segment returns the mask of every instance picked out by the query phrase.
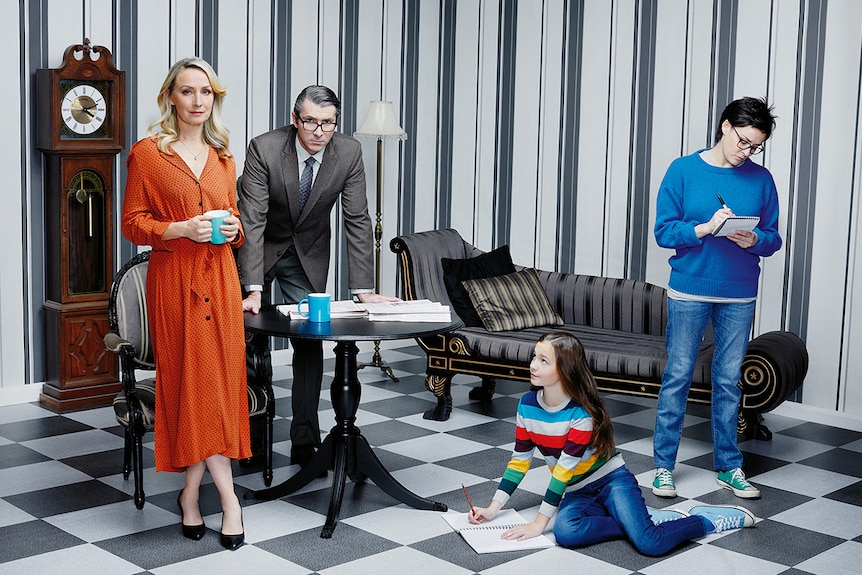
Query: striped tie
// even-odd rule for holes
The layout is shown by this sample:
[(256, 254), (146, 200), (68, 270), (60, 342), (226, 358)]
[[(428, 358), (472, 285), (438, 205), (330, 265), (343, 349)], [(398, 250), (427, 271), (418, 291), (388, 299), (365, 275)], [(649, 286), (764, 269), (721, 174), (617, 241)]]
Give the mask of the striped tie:
[(306, 166), (303, 171), (300, 180), (299, 193), (300, 191), (300, 212), (303, 209), (311, 191), (313, 176), (313, 166), (315, 161), (315, 157), (309, 157), (305, 162)]

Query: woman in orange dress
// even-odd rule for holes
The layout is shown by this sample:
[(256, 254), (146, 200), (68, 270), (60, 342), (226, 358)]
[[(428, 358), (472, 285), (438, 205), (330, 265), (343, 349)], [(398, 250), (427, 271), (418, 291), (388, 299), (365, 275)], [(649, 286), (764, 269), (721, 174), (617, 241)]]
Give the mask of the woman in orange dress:
[[(195, 57), (178, 61), (168, 73), (158, 97), (162, 117), (150, 127), (150, 135), (132, 146), (127, 161), (128, 174), (122, 217), (122, 234), (135, 244), (151, 246), (146, 290), (149, 324), (154, 345), (156, 369), (155, 461), (157, 471), (185, 472), (185, 484), (178, 497), (184, 536), (198, 541), (207, 530), (198, 506), (199, 490), (204, 471), (208, 469), (219, 492), (222, 510), (221, 544), (229, 549), (237, 549), (244, 541), (241, 506), (234, 490), (231, 460), (251, 457), (246, 381), (244, 330), (240, 285), (232, 250), (244, 241), (236, 200), (236, 166), (228, 147), (228, 134), (219, 117), (225, 90), (209, 63)], [(219, 209), (232, 211), (220, 229), (229, 243), (211, 244), (213, 229), (207, 211)]]

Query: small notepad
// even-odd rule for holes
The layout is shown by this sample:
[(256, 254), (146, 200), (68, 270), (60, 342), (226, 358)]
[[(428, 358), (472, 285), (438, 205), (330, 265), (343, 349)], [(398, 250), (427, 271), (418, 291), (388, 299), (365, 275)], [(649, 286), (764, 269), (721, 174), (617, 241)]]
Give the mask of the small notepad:
[(555, 545), (549, 538), (543, 535), (520, 541), (502, 539), (501, 535), (506, 531), (515, 526), (528, 523), (518, 512), (512, 509), (504, 509), (499, 512), (492, 521), (479, 524), (470, 523), (466, 513), (448, 513), (441, 516), (478, 554), (512, 551), (519, 551), (552, 547)]
[(753, 231), (761, 219), (756, 216), (729, 216), (722, 223), (718, 225), (712, 233), (713, 236), (720, 237), (724, 237), (731, 233), (738, 231)]

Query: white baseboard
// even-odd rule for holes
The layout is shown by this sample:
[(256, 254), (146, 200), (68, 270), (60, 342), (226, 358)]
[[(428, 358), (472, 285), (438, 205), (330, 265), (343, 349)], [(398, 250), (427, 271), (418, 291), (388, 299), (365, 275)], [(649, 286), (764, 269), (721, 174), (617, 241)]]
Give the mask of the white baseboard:
[(29, 384), (31, 385), (18, 386), (10, 388), (4, 388), (0, 389), (0, 406), (6, 406), (34, 402), (38, 402), (42, 388), (42, 384)]
[(769, 413), (773, 413), (780, 415), (814, 423), (832, 426), (855, 431), (862, 431), (862, 417), (816, 407), (804, 405), (799, 403), (786, 401)]

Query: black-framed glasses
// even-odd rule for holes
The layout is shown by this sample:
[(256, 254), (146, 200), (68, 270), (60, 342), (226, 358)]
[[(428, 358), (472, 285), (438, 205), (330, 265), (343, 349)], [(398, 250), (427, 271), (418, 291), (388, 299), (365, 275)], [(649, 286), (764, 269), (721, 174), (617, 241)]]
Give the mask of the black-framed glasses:
[(741, 151), (750, 150), (750, 154), (755, 155), (759, 154), (763, 152), (765, 144), (755, 145), (742, 138), (738, 132), (735, 127), (731, 126), (736, 135), (738, 139), (737, 146)]
[(304, 129), (309, 132), (313, 132), (320, 128), (322, 132), (332, 132), (336, 129), (337, 122), (327, 120), (323, 122), (319, 122), (309, 119), (301, 119), (301, 123)]

